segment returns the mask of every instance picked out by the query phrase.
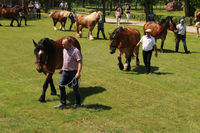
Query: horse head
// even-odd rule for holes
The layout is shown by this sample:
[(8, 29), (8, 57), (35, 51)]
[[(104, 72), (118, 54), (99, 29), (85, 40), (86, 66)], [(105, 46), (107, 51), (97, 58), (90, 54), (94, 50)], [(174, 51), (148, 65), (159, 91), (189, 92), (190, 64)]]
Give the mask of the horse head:
[(53, 40), (51, 40), (48, 38), (45, 38), (41, 39), (38, 43), (38, 45), (33, 39), (34, 47), (35, 45), (34, 54), (36, 55), (36, 59), (35, 64), (37, 64), (36, 70), (39, 72), (44, 72), (44, 68), (47, 64), (48, 63), (48, 59), (49, 55), (53, 53), (54, 49), (53, 42)]
[(118, 48), (119, 42), (119, 35), (118, 35), (120, 31), (123, 31), (124, 30), (123, 27), (119, 27), (115, 29), (111, 34), (109, 32), (110, 38), (109, 36), (110, 42), (110, 53), (112, 54), (116, 52), (114, 51)]
[(176, 23), (174, 23), (172, 17), (169, 17), (169, 30), (173, 31), (176, 35), (177, 32)]
[(102, 19), (103, 15), (104, 14), (100, 11), (95, 12), (97, 13), (97, 19), (100, 20)]

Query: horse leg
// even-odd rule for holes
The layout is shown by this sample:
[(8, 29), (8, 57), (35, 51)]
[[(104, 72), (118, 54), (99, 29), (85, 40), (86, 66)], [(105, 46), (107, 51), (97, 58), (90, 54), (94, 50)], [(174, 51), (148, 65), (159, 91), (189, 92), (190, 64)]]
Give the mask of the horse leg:
[(52, 79), (52, 74), (47, 73), (47, 76), (45, 81), (43, 85), (43, 91), (39, 99), (37, 100), (41, 102), (46, 102), (45, 99), (46, 89), (47, 91), (48, 85), (49, 84), (51, 77)]
[(13, 26), (14, 18), (13, 20), (12, 18), (10, 25), (12, 28)]
[(120, 50), (117, 50), (118, 56), (118, 61), (119, 61), (118, 65), (120, 70), (123, 70), (124, 68), (124, 67), (121, 60), (121, 54)]
[(134, 52), (136, 56), (136, 66), (139, 66), (140, 61), (139, 60), (139, 55), (138, 57), (139, 53), (139, 48), (137, 47), (135, 47)]
[(130, 71), (131, 67), (130, 62), (131, 62), (131, 58), (133, 55), (134, 54), (130, 51), (127, 52), (129, 53), (125, 53), (126, 63), (123, 65), (126, 67), (126, 71)]
[(79, 26), (77, 22), (76, 21), (75, 26), (76, 34), (78, 38), (80, 38), (79, 31)]
[(93, 40), (94, 38), (93, 39), (92, 32), (93, 28), (89, 28), (89, 40)]
[(51, 91), (51, 95), (57, 95), (57, 94), (53, 81), (52, 77), (50, 80)]
[(83, 27), (81, 25), (79, 32), (80, 39), (82, 36), (82, 31)]
[(64, 19), (62, 26), (62, 30), (65, 30), (66, 19), (65, 21)]
[(162, 40), (161, 45), (160, 52), (163, 53), (164, 51), (163, 52), (164, 41), (166, 40)]
[(54, 30), (57, 30), (56, 26), (57, 22), (58, 21), (53, 19), (54, 26)]

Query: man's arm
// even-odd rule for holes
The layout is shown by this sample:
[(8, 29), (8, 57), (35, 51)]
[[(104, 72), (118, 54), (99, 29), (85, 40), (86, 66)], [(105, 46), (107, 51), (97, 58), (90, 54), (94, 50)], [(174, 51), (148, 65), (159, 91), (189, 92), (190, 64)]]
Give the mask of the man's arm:
[(157, 58), (157, 46), (156, 45), (152, 46), (154, 47), (155, 55)]
[(76, 78), (80, 78), (82, 76), (80, 75), (82, 68), (82, 60), (79, 60), (78, 63), (78, 68), (77, 72), (75, 76)]

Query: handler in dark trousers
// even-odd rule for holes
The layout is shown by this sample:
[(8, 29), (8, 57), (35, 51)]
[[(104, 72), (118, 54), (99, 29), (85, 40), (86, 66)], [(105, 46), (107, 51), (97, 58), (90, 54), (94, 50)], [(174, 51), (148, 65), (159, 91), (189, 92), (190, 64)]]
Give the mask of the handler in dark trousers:
[(79, 87), (78, 83), (78, 79), (79, 79), (81, 75), (80, 75), (82, 68), (82, 57), (81, 53), (77, 48), (72, 45), (72, 41), (73, 40), (65, 38), (67, 39), (63, 39), (62, 43), (64, 48), (63, 51), (63, 66), (61, 71), (59, 72), (63, 74), (62, 75), (60, 81), (59, 87), (60, 91), (60, 104), (56, 106), (53, 107), (58, 108), (65, 108), (66, 104), (66, 95), (65, 86), (67, 85), (73, 87), (73, 90), (75, 94), (75, 107), (79, 107), (81, 106), (80, 95)]
[(190, 53), (190, 51), (188, 51), (186, 43), (186, 25), (184, 23), (184, 19), (180, 19), (180, 25), (179, 23), (176, 27), (178, 31), (177, 39), (176, 46), (176, 52), (178, 52), (179, 47), (179, 43), (181, 39), (182, 40), (185, 52), (186, 53)]
[(151, 59), (153, 48), (155, 51), (155, 55), (157, 58), (157, 49), (155, 39), (152, 35), (151, 37), (151, 29), (147, 29), (145, 32), (146, 32), (146, 35), (143, 36), (139, 42), (138, 41), (137, 47), (139, 47), (142, 42), (143, 46), (142, 45), (143, 52), (143, 59), (146, 69), (146, 74), (149, 74), (151, 69)]

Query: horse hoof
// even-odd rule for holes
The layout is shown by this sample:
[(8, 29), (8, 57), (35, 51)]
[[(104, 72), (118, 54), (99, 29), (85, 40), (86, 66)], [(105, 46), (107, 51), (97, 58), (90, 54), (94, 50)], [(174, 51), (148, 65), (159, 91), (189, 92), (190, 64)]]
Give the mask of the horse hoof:
[(44, 102), (42, 103), (46, 102), (45, 99), (39, 98), (38, 101), (40, 102)]
[(124, 66), (121, 64), (117, 64), (119, 65), (119, 69), (122, 70), (124, 69)]
[(57, 92), (51, 92), (51, 95), (57, 95)]

